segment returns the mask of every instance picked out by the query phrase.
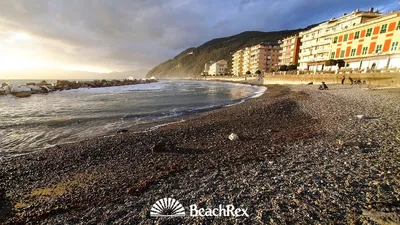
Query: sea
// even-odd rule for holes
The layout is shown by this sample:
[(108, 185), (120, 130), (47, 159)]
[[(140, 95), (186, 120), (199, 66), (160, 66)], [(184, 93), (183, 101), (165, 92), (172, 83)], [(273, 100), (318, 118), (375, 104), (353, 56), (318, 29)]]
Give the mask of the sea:
[[(64, 143), (73, 142), (93, 137), (116, 135), (117, 131), (125, 130), (144, 131), (172, 122), (179, 122), (185, 116), (218, 108), (231, 106), (261, 95), (266, 89), (262, 87), (222, 82), (179, 80), (161, 80), (155, 83), (99, 88), (85, 88), (62, 91), (57, 91), (46, 94), (36, 94), (26, 98), (18, 98), (12, 95), (0, 96), (0, 157), (11, 157)], [(8, 80), (7, 82), (15, 84), (25, 83), (30, 81), (16, 81)]]

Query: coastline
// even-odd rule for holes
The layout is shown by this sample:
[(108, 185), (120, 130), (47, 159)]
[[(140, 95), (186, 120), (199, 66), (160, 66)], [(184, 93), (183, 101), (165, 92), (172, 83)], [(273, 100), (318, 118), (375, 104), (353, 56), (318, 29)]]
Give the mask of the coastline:
[[(388, 216), (399, 212), (397, 182), (392, 176), (399, 173), (399, 152), (395, 150), (400, 122), (396, 116), (399, 112), (399, 91), (380, 90), (376, 91), (364, 90), (351, 86), (332, 85), (330, 91), (319, 91), (313, 86), (283, 86), (271, 85), (263, 95), (240, 104), (200, 113), (189, 117), (183, 122), (171, 124), (143, 133), (128, 132), (110, 137), (100, 137), (80, 142), (56, 146), (36, 153), (2, 161), (0, 189), (6, 204), (1, 205), (0, 223), (24, 223), (36, 221), (47, 223), (67, 222), (100, 223), (114, 222), (143, 223), (162, 222), (201, 223), (220, 223), (226, 220), (248, 224), (269, 222), (286, 223), (338, 222), (365, 221), (371, 220), (362, 210), (374, 215), (378, 212)], [(223, 202), (232, 203), (248, 208), (250, 218), (163, 218), (155, 219), (149, 217), (149, 209), (157, 199), (173, 196), (186, 206), (194, 203), (205, 206), (214, 206)], [(177, 148), (171, 152), (151, 153), (151, 146), (162, 139), (176, 142)], [(229, 141), (227, 137), (232, 132), (237, 133), (241, 140), (235, 142)], [(369, 119), (361, 120), (356, 118), (357, 114), (365, 114)], [(376, 187), (381, 185), (381, 190), (378, 194)]]
[[(39, 121), (35, 121), (38, 126), (45, 126), (38, 129), (42, 133), (47, 131), (53, 133), (48, 135), (48, 139), (40, 140), (38, 145), (32, 144), (21, 141), (21, 147), (16, 140), (14, 147), (11, 139), (7, 141), (7, 135), (10, 136), (14, 133), (9, 133), (3, 128), (0, 133), (4, 138), (2, 143), (6, 143), (0, 151), (0, 157), (13, 157), (13, 155), (22, 154), (61, 144), (76, 142), (93, 137), (112, 136), (118, 133), (123, 133), (129, 131), (141, 132), (151, 129), (155, 126), (171, 122), (175, 122), (192, 115), (238, 103), (246, 100), (251, 97), (258, 96), (263, 92), (265, 88), (250, 87), (250, 85), (224, 84), (215, 81), (215, 86), (222, 86), (235, 89), (246, 90), (241, 95), (231, 96), (229, 94), (237, 94), (229, 89), (227, 97), (222, 101), (213, 101), (197, 104), (195, 100), (185, 106), (178, 102), (172, 103), (171, 108), (156, 112), (152, 112), (151, 106), (145, 113), (135, 113), (137, 110), (141, 112), (140, 106), (129, 108), (125, 106), (126, 110), (122, 113), (117, 110), (113, 114), (105, 115), (100, 115), (98, 120), (103, 122), (104, 128), (99, 125), (94, 129), (87, 128), (81, 129), (80, 125), (84, 127), (93, 122), (83, 116), (76, 116), (72, 112), (71, 119), (67, 119), (58, 130), (47, 129), (48, 124), (54, 125), (49, 123), (54, 120), (54, 124), (59, 123), (57, 116), (51, 119), (46, 120), (44, 124)], [(49, 99), (57, 98), (58, 95), (62, 96), (71, 95), (66, 99), (72, 99), (77, 96), (85, 96), (90, 100), (92, 95), (96, 95), (96, 90), (85, 89), (81, 90), (60, 92), (46, 96), (44, 101), (51, 102)], [(124, 86), (121, 91), (119, 88), (107, 88), (98, 92), (113, 93), (128, 92)], [(197, 82), (189, 81), (198, 86), (214, 86), (214, 84), (207, 82)], [(65, 133), (64, 137), (57, 139), (57, 132)], [(75, 132), (73, 128), (76, 128), (76, 132), (85, 131), (83, 135), (74, 135)], [(40, 96), (34, 96), (32, 102), (40, 101)], [(70, 118), (70, 114), (58, 115), (58, 117)], [(109, 95), (112, 101), (117, 100), (114, 95)], [(12, 127), (11, 121), (7, 127), (4, 123), (2, 128)], [(63, 102), (59, 101), (49, 105), (56, 107), (58, 102)], [(102, 112), (103, 108), (98, 108), (95, 112)], [(7, 115), (3, 113), (8, 111), (2, 111), (7, 122)], [(149, 86), (149, 90), (158, 87)], [(191, 93), (184, 88), (182, 93), (186, 92)], [(68, 137), (66, 133), (70, 133), (73, 137)], [(164, 85), (161, 81), (160, 85), (161, 89)], [(27, 135), (31, 130), (36, 131), (32, 129), (26, 131)], [(142, 85), (141, 87), (137, 86), (139, 89), (146, 87)], [(6, 97), (12, 99), (11, 95)], [(83, 119), (85, 124), (81, 125)], [(20, 141), (25, 136), (21, 136)], [(27, 100), (21, 100), (28, 103)], [(29, 112), (26, 117), (29, 118)], [(19, 129), (23, 129), (22, 125)], [(174, 99), (169, 100), (174, 102)], [(77, 114), (80, 109), (77, 109)], [(9, 120), (12, 120), (12, 115)]]

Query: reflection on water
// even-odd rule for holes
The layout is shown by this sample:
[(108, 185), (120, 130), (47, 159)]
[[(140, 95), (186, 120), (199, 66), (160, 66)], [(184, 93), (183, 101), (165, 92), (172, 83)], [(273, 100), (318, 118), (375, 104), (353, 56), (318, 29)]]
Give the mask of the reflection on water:
[(247, 92), (245, 88), (234, 88), (236, 89), (231, 89), (230, 92), (232, 98), (242, 98), (246, 97)]

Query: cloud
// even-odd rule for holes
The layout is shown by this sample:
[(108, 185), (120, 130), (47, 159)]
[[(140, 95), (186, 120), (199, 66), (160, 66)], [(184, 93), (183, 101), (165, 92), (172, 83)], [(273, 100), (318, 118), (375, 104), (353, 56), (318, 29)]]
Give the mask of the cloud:
[[(98, 67), (121, 71), (125, 70), (148, 69), (157, 64), (172, 57), (181, 51), (190, 47), (199, 45), (213, 38), (233, 35), (248, 30), (259, 30), (264, 31), (290, 29), (298, 28), (339, 16), (345, 12), (350, 12), (358, 8), (365, 10), (372, 6), (388, 9), (399, 9), (399, 5), (390, 0), (359, 0), (352, 1), (342, 0), (333, 1), (317, 0), (232, 0), (205, 0), (201, 1), (193, 0), (139, 0), (135, 1), (125, 0), (114, 1), (102, 0), (34, 0), (0, 1), (0, 43), (7, 36), (7, 32), (26, 33), (35, 41), (29, 45), (24, 44), (27, 50), (34, 51), (44, 60), (52, 60), (62, 64)], [(3, 47), (14, 48), (3, 43)]]

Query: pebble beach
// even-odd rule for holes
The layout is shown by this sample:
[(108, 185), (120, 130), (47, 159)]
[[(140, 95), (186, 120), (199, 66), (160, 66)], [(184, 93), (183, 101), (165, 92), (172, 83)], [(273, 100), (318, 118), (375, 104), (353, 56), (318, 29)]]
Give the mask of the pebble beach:
[[(79, 142), (59, 145), (36, 152), (16, 157), (0, 159), (0, 224), (211, 224), (369, 224), (400, 223), (400, 89), (368, 89), (361, 86), (328, 84), (329, 90), (319, 91), (317, 85), (268, 85), (265, 93), (261, 96), (239, 104), (185, 117), (184, 121), (163, 126), (140, 133), (128, 131), (114, 136), (92, 138)], [(156, 201), (166, 197), (177, 199), (184, 206), (195, 204), (200, 207), (211, 208), (230, 204), (246, 209), (250, 217), (150, 217), (150, 208)], [(172, 144), (168, 151), (154, 151), (154, 145), (162, 141)], [(239, 140), (232, 141), (227, 138), (232, 133), (238, 134)]]

